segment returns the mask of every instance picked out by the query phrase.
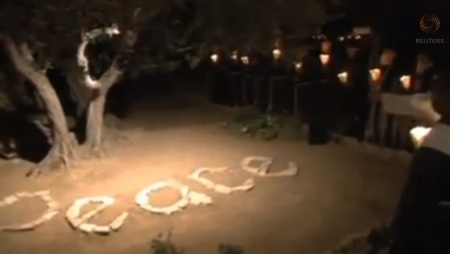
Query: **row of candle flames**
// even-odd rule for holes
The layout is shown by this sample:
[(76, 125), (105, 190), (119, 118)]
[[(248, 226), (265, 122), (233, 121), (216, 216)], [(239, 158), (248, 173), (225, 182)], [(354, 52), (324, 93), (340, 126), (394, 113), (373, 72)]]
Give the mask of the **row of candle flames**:
[[(410, 134), (413, 140), (416, 147), (420, 146), (424, 139), (429, 133), (431, 130), (431, 128), (421, 126), (417, 126), (410, 130)], [(374, 83), (379, 85), (381, 80), (381, 69), (375, 68), (369, 71), (371, 78)], [(400, 81), (404, 89), (409, 90), (411, 87), (411, 76), (405, 75), (400, 77)], [(340, 72), (337, 76), (342, 84), (348, 84), (348, 72)], [(319, 56), (322, 66), (328, 65), (330, 60), (330, 54), (322, 54)], [(272, 53), (275, 60), (281, 58), (281, 50), (275, 48)], [(250, 64), (250, 60), (248, 56), (241, 56), (240, 61), (245, 65)], [(301, 72), (302, 68), (302, 61), (294, 63), (296, 71)], [(237, 51), (233, 51), (231, 58), (237, 62), (239, 59), (239, 55)], [(220, 57), (216, 54), (211, 55), (211, 59), (214, 63), (218, 62), (219, 58)]]
[[(378, 68), (374, 68), (369, 71), (372, 80), (375, 84), (379, 84), (381, 77), (381, 70)], [(411, 76), (407, 75), (402, 75), (399, 80), (405, 90), (409, 90), (411, 87)], [(330, 60), (330, 54), (320, 54), (319, 56), (321, 63), (324, 67), (328, 65)], [(344, 84), (348, 83), (348, 72), (342, 72), (337, 75), (340, 82)], [(282, 54), (281, 50), (275, 48), (272, 52), (274, 60), (281, 59)], [(240, 61), (245, 65), (250, 65), (250, 58), (244, 55), (240, 57)], [(296, 72), (302, 72), (302, 62), (295, 62), (294, 64)], [(212, 62), (216, 63), (220, 60), (218, 54), (211, 54), (210, 58)], [(231, 56), (232, 60), (239, 61), (239, 55), (238, 51), (234, 51)]]

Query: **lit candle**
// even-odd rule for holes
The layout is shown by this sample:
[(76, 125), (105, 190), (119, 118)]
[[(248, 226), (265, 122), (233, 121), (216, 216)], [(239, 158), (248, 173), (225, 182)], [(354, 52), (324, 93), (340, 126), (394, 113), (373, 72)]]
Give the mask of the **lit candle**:
[(242, 55), (241, 60), (243, 64), (248, 65), (250, 63), (249, 58), (248, 56), (243, 56)]
[(219, 58), (217, 54), (214, 54), (210, 56), (210, 59), (213, 61), (211, 62), (217, 63)]
[(322, 54), (318, 57), (320, 57), (320, 62), (321, 60), (322, 65), (327, 65), (329, 63), (330, 57), (328, 54)]
[(356, 35), (355, 38), (357, 40), (361, 39), (361, 36), (360, 35)]
[(338, 39), (340, 40), (338, 41), (342, 41), (340, 42), (344, 41), (345, 38), (342, 36), (341, 35)]
[(344, 72), (340, 73), (337, 75), (341, 83), (346, 84), (348, 81), (348, 74), (347, 72)]
[(379, 68), (375, 68), (371, 70), (370, 69), (370, 74), (373, 81), (379, 81), (380, 77), (381, 71)]
[(296, 72), (301, 71), (302, 67), (302, 62), (299, 62), (295, 63), (295, 70), (298, 71)]
[(421, 125), (410, 130), (410, 136), (411, 136), (416, 147), (416, 148), (420, 147), (424, 139), (429, 133), (431, 130), (431, 128), (423, 127)]
[(232, 55), (231, 56), (232, 59), (236, 61), (238, 60), (238, 51), (233, 51)]
[(404, 89), (409, 90), (411, 86), (411, 76), (407, 75), (405, 75), (400, 78), (400, 82), (401, 82)]
[(274, 59), (278, 60), (281, 56), (281, 50), (277, 49), (274, 49), (272, 52)]

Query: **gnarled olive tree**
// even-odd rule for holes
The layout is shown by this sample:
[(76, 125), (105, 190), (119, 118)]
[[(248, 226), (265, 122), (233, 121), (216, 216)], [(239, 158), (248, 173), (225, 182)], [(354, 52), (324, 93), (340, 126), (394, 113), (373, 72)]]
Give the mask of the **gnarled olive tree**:
[[(155, 10), (160, 10), (164, 8), (163, 1), (116, 0), (112, 1), (64, 1), (48, 0), (36, 2), (19, 0), (14, 2), (5, 2), (2, 9), (1, 16), (2, 24), (0, 32), (0, 40), (16, 70), (33, 84), (43, 102), (50, 125), (49, 139), (52, 147), (46, 158), (33, 169), (30, 174), (41, 172), (41, 168), (52, 166), (63, 166), (68, 167), (72, 159), (76, 158), (75, 151), (77, 146), (74, 136), (69, 130), (67, 121), (59, 98), (46, 74), (47, 70), (52, 66), (57, 66), (63, 69), (71, 79), (72, 88), (78, 91), (77, 95), (80, 104), (87, 109), (87, 139), (86, 144), (90, 151), (100, 154), (102, 145), (102, 125), (105, 97), (110, 87), (116, 83), (123, 73), (127, 58), (132, 54), (139, 29), (148, 14)], [(89, 43), (102, 36), (118, 41), (118, 46), (110, 65), (97, 79), (92, 77), (89, 68), (89, 57), (86, 53), (86, 49)]]

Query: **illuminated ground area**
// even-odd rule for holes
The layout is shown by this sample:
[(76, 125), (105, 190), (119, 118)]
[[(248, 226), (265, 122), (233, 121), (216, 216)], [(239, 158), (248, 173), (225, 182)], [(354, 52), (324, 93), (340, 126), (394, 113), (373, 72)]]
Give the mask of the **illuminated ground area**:
[[(387, 159), (374, 149), (364, 149), (354, 144), (343, 144), (312, 148), (301, 142), (267, 142), (248, 139), (224, 132), (220, 124), (230, 113), (208, 105), (184, 99), (168, 99), (161, 97), (135, 105), (137, 109), (125, 123), (137, 129), (125, 131), (131, 141), (131, 145), (121, 145), (110, 151), (112, 158), (101, 162), (86, 163), (73, 171), (78, 180), (71, 180), (66, 174), (60, 173), (34, 181), (24, 178), (27, 168), (24, 163), (12, 164), (1, 162), (0, 198), (21, 191), (33, 191), (49, 189), (54, 197), (63, 207), (63, 211), (52, 220), (40, 226), (34, 232), (14, 233), (0, 232), (0, 253), (15, 254), (63, 253), (67, 254), (96, 253), (149, 253), (150, 240), (159, 233), (172, 228), (175, 242), (188, 253), (201, 254), (215, 253), (219, 241), (243, 246), (246, 253), (320, 254), (331, 248), (348, 234), (361, 231), (390, 219), (404, 181), (408, 156), (400, 154), (393, 159)], [(291, 160), (298, 164), (299, 176), (292, 178), (255, 178), (255, 189), (249, 192), (226, 195), (215, 193), (188, 179), (187, 175), (196, 168), (204, 166), (230, 166), (239, 171), (238, 164), (244, 157), (251, 155), (273, 156), (278, 162), (275, 167), (281, 169)], [(190, 206), (186, 210), (171, 216), (158, 216), (149, 214), (134, 205), (134, 194), (149, 184), (172, 176), (190, 186), (196, 191), (211, 195), (214, 205), (210, 207)], [(75, 199), (93, 195), (115, 195), (118, 202), (103, 212), (94, 222), (107, 222), (125, 210), (129, 210), (131, 214), (120, 231), (109, 236), (84, 235), (71, 229), (62, 216)], [(0, 224), (24, 221), (39, 216), (46, 206), (37, 199), (0, 209)], [(211, 176), (213, 180), (232, 185), (240, 184), (251, 175), (241, 171), (231, 176), (227, 173)], [(168, 205), (177, 199), (178, 192), (167, 190), (155, 195), (155, 204)]]

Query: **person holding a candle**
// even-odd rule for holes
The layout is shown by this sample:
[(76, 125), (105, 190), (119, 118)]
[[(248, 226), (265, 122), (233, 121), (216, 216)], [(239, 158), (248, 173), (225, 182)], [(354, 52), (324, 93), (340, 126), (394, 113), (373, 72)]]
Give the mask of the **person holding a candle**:
[(441, 115), (440, 119), (425, 136), (414, 156), (410, 168), (409, 177), (402, 194), (396, 214), (391, 228), (393, 232), (393, 243), (390, 254), (439, 254), (450, 253), (450, 128), (450, 69), (446, 69), (438, 74), (431, 87), (432, 101), (435, 111)]
[(232, 105), (232, 92), (230, 88), (228, 76), (227, 71), (226, 58), (227, 58), (223, 51), (219, 47), (215, 47), (215, 48), (209, 57), (210, 66), (210, 70), (208, 82), (208, 87), (210, 95), (210, 101), (215, 104), (230, 106)]
[(331, 81), (337, 80), (337, 72), (334, 67), (334, 58), (332, 54), (332, 45), (330, 41), (326, 40), (320, 43), (320, 51), (313, 56), (314, 61), (309, 64), (305, 64), (305, 72), (311, 80), (311, 84), (309, 87), (308, 96), (309, 94), (308, 106), (309, 144), (314, 145), (322, 145), (327, 143), (331, 140), (330, 129), (332, 121), (331, 111), (333, 103), (330, 102), (329, 98), (336, 95), (334, 94), (331, 89)]
[[(357, 42), (349, 42), (347, 49), (347, 61), (342, 72), (338, 75), (344, 89), (344, 110), (343, 115), (347, 120), (348, 124), (348, 128), (346, 129), (344, 134), (354, 137), (359, 141), (363, 141), (365, 129), (370, 109), (368, 74), (367, 70), (368, 68), (368, 55)], [(345, 79), (343, 79), (343, 75), (345, 75)]]
[(271, 105), (269, 105), (271, 111), (280, 113), (281, 112), (286, 112), (291, 111), (292, 107), (291, 100), (292, 102), (292, 91), (289, 80), (289, 74), (290, 66), (286, 59), (284, 50), (281, 48), (274, 48), (272, 51), (271, 63), (270, 82), (270, 87), (269, 91), (270, 95), (270, 100)]
[(390, 48), (386, 48), (381, 54), (379, 62), (380, 66), (371, 70), (370, 70), (372, 85), (371, 84), (372, 90), (371, 92), (372, 96), (372, 110), (371, 112), (368, 131), (370, 136), (368, 138), (382, 145), (390, 145), (391, 141), (390, 137), (393, 123), (392, 117), (385, 113), (382, 109), (381, 98), (383, 93), (389, 93), (393, 91), (395, 84), (397, 84), (399, 75), (399, 70), (397, 62), (397, 52)]

